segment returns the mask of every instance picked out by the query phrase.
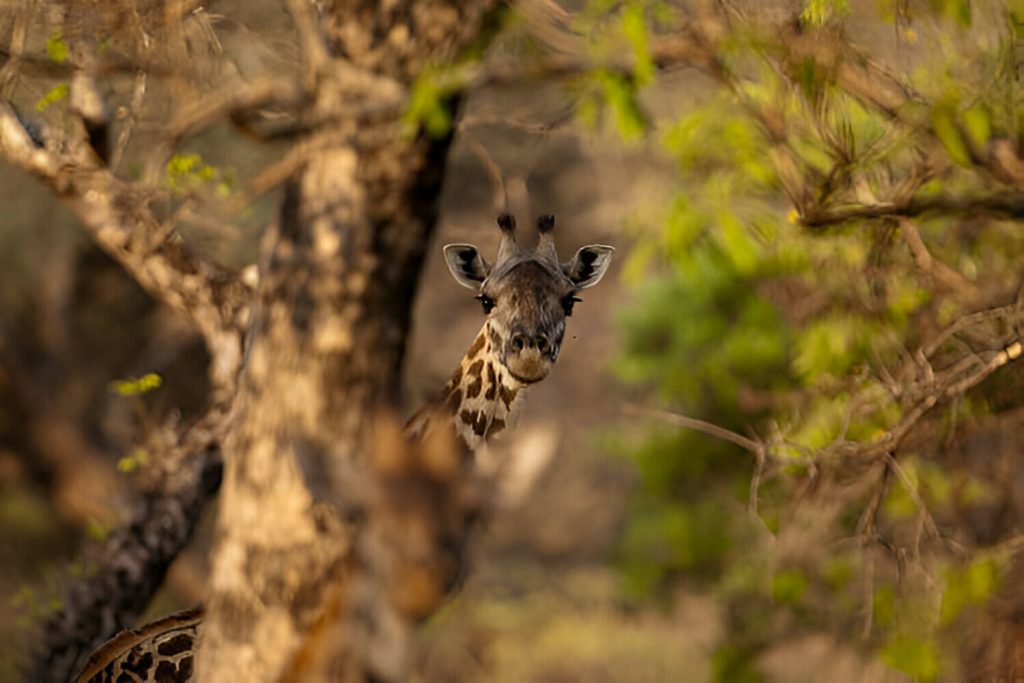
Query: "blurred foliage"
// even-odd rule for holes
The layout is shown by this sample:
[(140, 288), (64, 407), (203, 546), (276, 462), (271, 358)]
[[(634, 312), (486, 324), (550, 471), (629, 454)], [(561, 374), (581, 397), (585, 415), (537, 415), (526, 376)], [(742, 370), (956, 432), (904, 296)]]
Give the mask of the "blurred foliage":
[(194, 153), (190, 154), (174, 154), (165, 165), (166, 177), (165, 184), (171, 192), (178, 194), (212, 187), (213, 194), (218, 198), (223, 199), (231, 195), (234, 185), (234, 179), (231, 171), (214, 167), (204, 162), (201, 155)]
[(60, 83), (54, 87), (36, 103), (36, 112), (44, 112), (50, 106), (67, 98), (69, 94), (69, 87), (67, 83)]
[[(1000, 376), (913, 424), (917, 447), (859, 461), (845, 454), (884, 438), (908, 416), (908, 358), (942, 328), (969, 312), (1013, 302), (1024, 248), (1018, 225), (982, 212), (926, 213), (906, 221), (871, 216), (811, 224), (807, 217), (886, 202), (988, 196), (994, 184), (987, 151), (995, 139), (1024, 144), (1018, 53), (1024, 7), (951, 0), (858, 7), (856, 18), (895, 38), (906, 102), (881, 104), (814, 51), (796, 58), (783, 32), (764, 30), (771, 22), (733, 21), (717, 43), (710, 75), (720, 86), (671, 116), (653, 117), (644, 107), (645, 86), (657, 81), (650, 45), (686, 26), (671, 2), (590, 2), (579, 27), (592, 37), (597, 66), (573, 84), (580, 120), (593, 127), (607, 120), (626, 142), (649, 136), (677, 164), (680, 189), (658, 223), (634, 226), (636, 246), (624, 270), (634, 298), (619, 316), (625, 343), (614, 368), (622, 381), (647, 388), (660, 405), (775, 445), (756, 464), (754, 454), (700, 432), (653, 426), (643, 441), (612, 440), (612, 448), (634, 461), (640, 480), (618, 554), (627, 585), (637, 596), (665, 596), (678, 581), (696, 581), (719, 596), (729, 615), (729, 631), (713, 660), (714, 677), (721, 681), (760, 680), (756, 656), (790, 632), (823, 630), (917, 680), (957, 679), (959, 629), (999, 591), (1010, 551), (999, 545), (1014, 531), (1012, 525), (980, 535), (971, 522), (990, 504), (995, 475), (956, 457), (956, 425), (993, 413), (985, 392)], [(854, 15), (847, 0), (808, 0), (798, 18), (802, 28), (846, 49), (841, 26)], [(601, 63), (624, 46), (634, 54), (631, 73)], [(1001, 411), (1022, 406), (1019, 393)]]
[(117, 393), (123, 396), (133, 396), (147, 393), (156, 389), (162, 385), (163, 381), (162, 377), (156, 373), (148, 373), (140, 377), (121, 380), (117, 380), (111, 383), (111, 388)]

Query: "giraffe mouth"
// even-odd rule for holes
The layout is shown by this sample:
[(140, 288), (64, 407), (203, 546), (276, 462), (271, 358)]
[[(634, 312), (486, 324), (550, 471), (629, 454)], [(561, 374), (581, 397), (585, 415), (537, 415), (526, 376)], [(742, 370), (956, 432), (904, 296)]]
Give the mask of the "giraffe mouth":
[(528, 349), (516, 354), (507, 356), (505, 364), (507, 369), (512, 378), (523, 384), (532, 384), (543, 380), (549, 372), (553, 363), (550, 358), (533, 349)]
[(537, 377), (533, 378), (528, 378), (521, 376), (510, 370), (509, 371), (509, 375), (519, 383), (527, 385), (531, 384), (536, 383), (542, 380), (546, 377), (547, 372)]

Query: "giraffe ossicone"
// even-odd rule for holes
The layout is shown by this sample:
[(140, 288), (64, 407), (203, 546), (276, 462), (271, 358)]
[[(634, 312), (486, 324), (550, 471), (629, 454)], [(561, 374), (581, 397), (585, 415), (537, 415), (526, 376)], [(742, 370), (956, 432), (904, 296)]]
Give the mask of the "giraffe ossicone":
[[(534, 249), (521, 248), (516, 239), (514, 217), (504, 213), (496, 219), (503, 236), (493, 265), (472, 244), (450, 244), (443, 248), (448, 267), (458, 283), (475, 291), (485, 316), (484, 325), (440, 395), (425, 406), (406, 423), (405, 437), (410, 440), (428, 440), (435, 429), (452, 430), (466, 457), (471, 457), (492, 437), (511, 426), (520, 411), (525, 388), (544, 379), (559, 356), (566, 323), (581, 290), (597, 284), (607, 271), (614, 248), (597, 244), (580, 247), (569, 261), (560, 262), (552, 237), (555, 217), (543, 214), (535, 222), (541, 237)], [(77, 681), (81, 683), (123, 680), (150, 681), (187, 681), (192, 679), (192, 654), (201, 635), (202, 611), (198, 609), (171, 616), (114, 637), (93, 654)]]

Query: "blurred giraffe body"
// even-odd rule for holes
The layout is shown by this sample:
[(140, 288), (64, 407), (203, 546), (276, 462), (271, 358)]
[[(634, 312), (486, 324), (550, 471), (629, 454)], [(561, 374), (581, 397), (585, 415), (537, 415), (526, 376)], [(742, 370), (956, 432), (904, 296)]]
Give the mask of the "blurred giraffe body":
[[(578, 290), (595, 285), (605, 273), (614, 248), (603, 245), (590, 245), (580, 248), (569, 262), (559, 262), (551, 235), (555, 218), (542, 215), (536, 223), (541, 237), (535, 249), (522, 249), (515, 240), (515, 220), (504, 214), (497, 219), (503, 235), (495, 262), (491, 265), (472, 244), (453, 244), (445, 247), (445, 257), (451, 273), (460, 284), (476, 291), (486, 316), (486, 322), (439, 396), (419, 410), (405, 425), (405, 437), (410, 441), (427, 441), (439, 430), (452, 430), (465, 458), (473, 459), (493, 436), (512, 426), (521, 409), (526, 387), (544, 379), (557, 359), (565, 330), (565, 319), (571, 314)], [(175, 683), (193, 680), (193, 653), (201, 635), (203, 609), (197, 608), (169, 616), (115, 636), (92, 655), (76, 680), (80, 683), (101, 683), (121, 681)]]

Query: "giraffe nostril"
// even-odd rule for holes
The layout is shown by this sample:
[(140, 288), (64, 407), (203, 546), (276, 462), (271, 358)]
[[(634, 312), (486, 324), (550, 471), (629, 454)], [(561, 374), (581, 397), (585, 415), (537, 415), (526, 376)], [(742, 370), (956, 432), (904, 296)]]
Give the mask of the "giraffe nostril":
[(548, 348), (548, 340), (546, 336), (542, 335), (538, 335), (534, 341), (536, 348), (541, 352), (546, 352)]
[(520, 334), (515, 334), (512, 338), (510, 343), (514, 351), (518, 352), (523, 350), (526, 345), (526, 341), (524, 336)]

